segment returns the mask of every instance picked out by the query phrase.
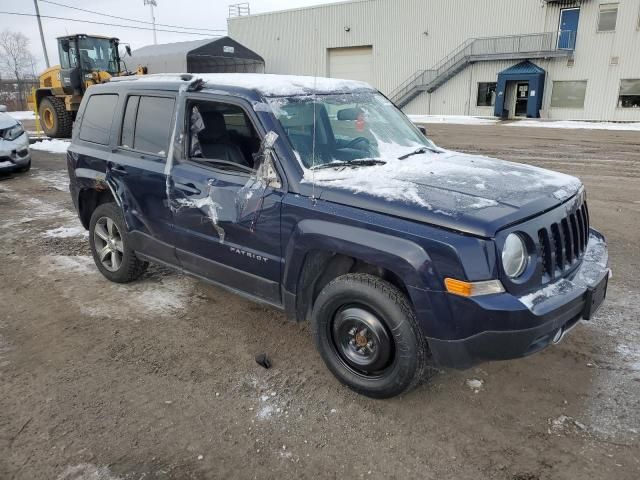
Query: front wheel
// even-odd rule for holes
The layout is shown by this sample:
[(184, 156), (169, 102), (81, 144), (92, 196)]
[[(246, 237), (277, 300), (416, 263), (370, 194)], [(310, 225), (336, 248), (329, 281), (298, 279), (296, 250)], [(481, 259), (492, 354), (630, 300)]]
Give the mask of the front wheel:
[(343, 383), (358, 393), (375, 398), (390, 398), (413, 388), (421, 380), (426, 363), (427, 351), (426, 343), (418, 328), (414, 314), (405, 295), (393, 285), (377, 277), (367, 274), (348, 274), (337, 278), (324, 287), (316, 300), (312, 314), (313, 328), (316, 346), (328, 368)]

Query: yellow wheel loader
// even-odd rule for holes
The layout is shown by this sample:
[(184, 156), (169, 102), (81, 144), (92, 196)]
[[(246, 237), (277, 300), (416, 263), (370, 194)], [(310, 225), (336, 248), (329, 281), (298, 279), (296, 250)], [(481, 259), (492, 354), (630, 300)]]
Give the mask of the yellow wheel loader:
[[(138, 67), (135, 72), (128, 72), (118, 50), (119, 42), (117, 38), (79, 34), (57, 38), (60, 64), (45, 70), (39, 77), (39, 87), (32, 92), (33, 109), (38, 113), (42, 129), (47, 136), (54, 138), (70, 138), (72, 126), (84, 92), (92, 85), (107, 82), (111, 77), (146, 73), (145, 67)], [(131, 55), (130, 47), (126, 45), (126, 52)]]

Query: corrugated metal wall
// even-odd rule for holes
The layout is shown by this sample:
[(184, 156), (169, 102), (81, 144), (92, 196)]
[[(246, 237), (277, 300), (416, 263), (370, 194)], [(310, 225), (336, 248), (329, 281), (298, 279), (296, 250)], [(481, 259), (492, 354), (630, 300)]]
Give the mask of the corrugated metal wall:
[[(468, 38), (557, 31), (561, 6), (548, 5), (540, 0), (363, 0), (351, 2), (229, 19), (229, 35), (264, 57), (267, 72), (327, 76), (328, 68), (327, 48), (373, 45), (373, 85), (387, 94), (417, 70), (430, 68)], [(640, 110), (616, 108), (620, 78), (640, 78), (640, 31), (638, 27), (640, 0), (619, 0), (618, 26), (615, 33), (597, 33), (598, 5), (616, 0), (583, 0), (574, 67), (568, 67), (566, 59), (533, 61), (548, 71), (543, 107), (544, 113), (553, 118), (640, 120)], [(430, 95), (423, 93), (404, 109), (411, 113), (454, 114), (493, 114), (490, 108), (476, 107), (477, 81), (496, 81), (498, 72), (517, 62), (481, 62), (467, 68)], [(581, 80), (588, 79), (587, 95), (584, 109), (576, 110), (549, 108), (553, 80)], [(619, 56), (619, 64), (611, 67), (610, 62), (612, 56)]]

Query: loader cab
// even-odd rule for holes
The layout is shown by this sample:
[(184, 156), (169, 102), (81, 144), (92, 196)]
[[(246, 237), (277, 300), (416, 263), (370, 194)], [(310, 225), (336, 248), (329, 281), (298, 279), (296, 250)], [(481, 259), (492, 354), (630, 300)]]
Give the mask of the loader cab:
[(120, 69), (120, 60), (118, 52), (118, 39), (114, 38), (83, 35), (82, 34), (58, 38), (58, 45), (61, 69), (60, 80), (66, 94), (82, 95), (87, 86), (87, 82), (92, 82), (95, 72), (99, 74), (103, 72), (111, 76), (119, 75)]

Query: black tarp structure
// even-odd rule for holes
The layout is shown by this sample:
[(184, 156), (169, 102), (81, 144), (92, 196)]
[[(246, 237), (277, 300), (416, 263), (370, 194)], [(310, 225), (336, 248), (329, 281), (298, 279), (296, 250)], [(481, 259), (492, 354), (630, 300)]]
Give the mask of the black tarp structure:
[(146, 66), (149, 74), (160, 73), (264, 73), (265, 66), (264, 59), (251, 50), (229, 37), (222, 37), (215, 39), (210, 39), (149, 46), (143, 47), (134, 51), (131, 59), (124, 59), (128, 62), (134, 61), (135, 65), (128, 65), (134, 68), (139, 65)]

